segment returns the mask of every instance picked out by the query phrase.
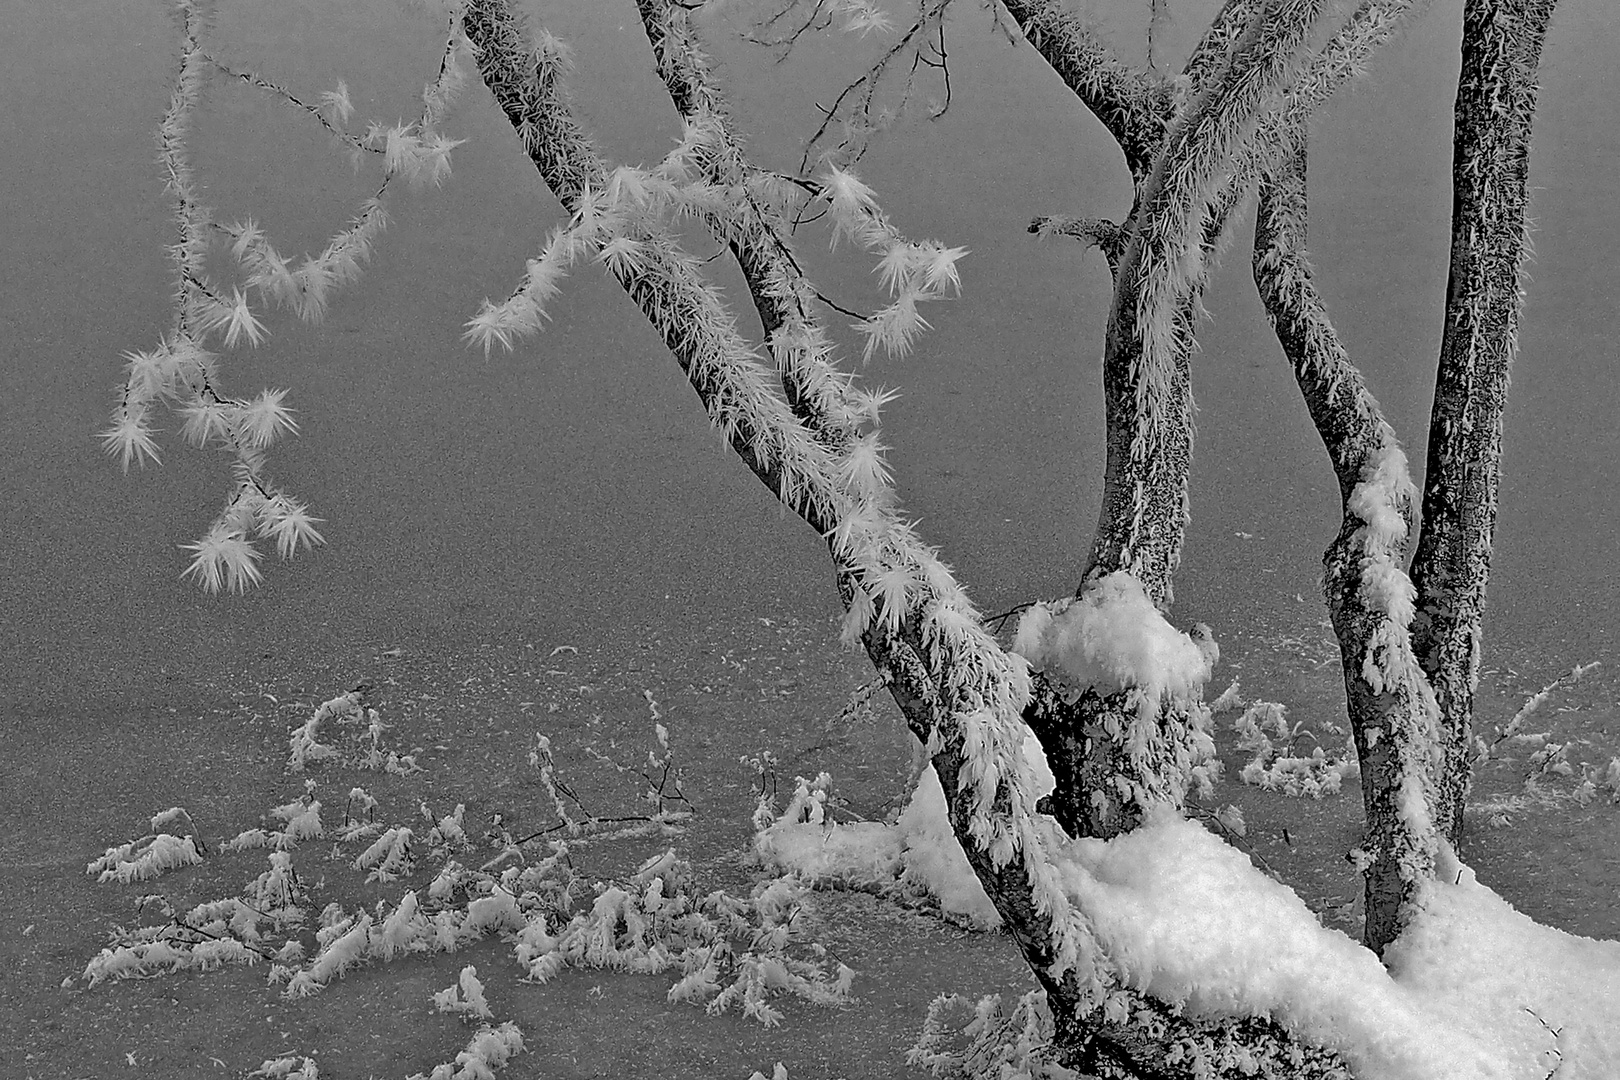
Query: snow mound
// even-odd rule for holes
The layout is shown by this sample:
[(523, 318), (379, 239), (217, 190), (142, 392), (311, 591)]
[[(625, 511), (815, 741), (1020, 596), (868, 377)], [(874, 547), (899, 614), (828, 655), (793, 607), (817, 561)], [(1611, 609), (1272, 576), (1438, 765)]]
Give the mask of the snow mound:
[(1588, 941), (1535, 925), (1462, 870), (1455, 884), (1435, 884), (1432, 899), (1403, 939), (1390, 948), (1392, 970), (1343, 933), (1323, 927), (1293, 891), (1257, 872), (1246, 857), (1195, 824), (1161, 812), (1137, 830), (1108, 841), (1070, 841), (1049, 824), (1045, 838), (1070, 894), (1092, 921), (1099, 940), (1128, 985), (1206, 1016), (1267, 1014), (1309, 1042), (1338, 1049), (1363, 1080), (1542, 1080), (1563, 1056), (1558, 1080), (1595, 1080), (1620, 1074), (1620, 944)]
[(1557, 1080), (1613, 1080), (1620, 1075), (1620, 943), (1580, 937), (1534, 922), (1476, 879), (1474, 872), (1453, 860), (1441, 869), (1442, 877), (1455, 883), (1439, 886), (1421, 918), (1386, 951), (1385, 959), (1397, 981), (1423, 995), (1459, 1029), (1511, 1038), (1516, 1056), (1555, 1044), (1560, 1056), (1539, 1072), (1526, 1067), (1520, 1071), (1538, 1078), (1561, 1059)]
[[(1361, 1080), (1543, 1080), (1556, 1069), (1557, 1080), (1614, 1080), (1620, 1076), (1620, 943), (1581, 938), (1538, 924), (1515, 910), (1446, 852), (1425, 904), (1405, 934), (1385, 951), (1388, 966), (1346, 934), (1324, 927), (1294, 891), (1257, 871), (1247, 857), (1202, 827), (1160, 807), (1140, 828), (1109, 840), (1069, 840), (1049, 818), (1041, 820), (1042, 842), (1072, 900), (1082, 909), (1124, 984), (1205, 1017), (1268, 1015), (1309, 1043), (1339, 1050)], [(941, 785), (930, 766), (895, 826), (780, 821), (759, 834), (760, 851), (786, 870), (798, 866), (807, 876), (925, 887), (947, 914), (987, 928), (1001, 923), (950, 830)], [(1024, 744), (1039, 795), (1052, 790), (1051, 773), (1032, 734)]]
[(1105, 695), (1133, 687), (1140, 692), (1139, 710), (1145, 715), (1156, 715), (1166, 693), (1175, 698), (1194, 697), (1212, 673), (1213, 642), (1200, 643), (1171, 625), (1154, 605), (1140, 582), (1126, 571), (1116, 571), (1088, 585), (1080, 598), (1033, 604), (1021, 618), (1011, 650), (1027, 659), (1032, 666), (1060, 678), (1077, 694), (1090, 687)]

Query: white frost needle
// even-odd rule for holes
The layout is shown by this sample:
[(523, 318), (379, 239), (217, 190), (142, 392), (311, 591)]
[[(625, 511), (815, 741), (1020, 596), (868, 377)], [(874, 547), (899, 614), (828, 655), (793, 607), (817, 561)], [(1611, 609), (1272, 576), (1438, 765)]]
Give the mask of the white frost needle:
[(841, 627), (840, 642), (846, 646), (853, 646), (858, 642), (869, 626), (872, 619), (875, 615), (875, 609), (871, 596), (863, 589), (858, 586), (853, 589), (852, 597)]
[(299, 426), (292, 418), (291, 410), (281, 404), (289, 391), (285, 389), (266, 389), (241, 412), (238, 425), (239, 434), (247, 444), (255, 448), (264, 448), (285, 434), (296, 434)]
[(383, 143), (385, 169), (391, 173), (405, 173), (409, 179), (421, 143), (411, 130), (415, 124), (400, 124), (385, 130), (374, 124), (368, 135), (368, 141)]
[(250, 217), (245, 221), (228, 227), (228, 231), (233, 232), (236, 238), (232, 246), (232, 254), (239, 264), (243, 262), (249, 251), (257, 251), (265, 241), (264, 233)]
[(646, 264), (643, 255), (642, 244), (631, 237), (619, 236), (605, 244), (596, 257), (615, 277), (622, 279), (641, 274)]
[(906, 613), (910, 594), (914, 587), (910, 574), (904, 566), (892, 565), (883, 568), (878, 574), (867, 578), (867, 584), (875, 595), (876, 602), (889, 632), (895, 633), (903, 621)]
[(420, 140), (412, 171), (407, 174), (414, 185), (431, 184), (438, 188), (451, 173), (450, 151), (466, 140), (452, 140), (434, 131)]
[(261, 297), (279, 304), (296, 307), (299, 286), (288, 266), (288, 259), (279, 255), (262, 237), (246, 249), (239, 259), (241, 266), (248, 272), (247, 285), (259, 290)]
[(848, 394), (854, 405), (854, 412), (859, 421), (876, 426), (880, 424), (881, 409), (899, 396), (899, 391), (891, 389), (878, 388), (871, 390), (853, 390)]
[(962, 247), (947, 248), (937, 245), (930, 245), (923, 268), (924, 286), (930, 293), (941, 293), (948, 285), (958, 297), (961, 293), (961, 282), (955, 263), (969, 253), (969, 249)]
[(145, 409), (120, 408), (115, 414), (113, 426), (99, 433), (105, 452), (119, 458), (121, 467), (126, 473), (133, 460), (143, 466), (148, 459), (155, 464), (161, 464), (160, 456), (145, 418)]
[(864, 37), (873, 32), (884, 34), (893, 30), (893, 23), (888, 14), (870, 0), (843, 0), (834, 10), (841, 10), (844, 15), (842, 29), (846, 32), (857, 33)]
[(265, 504), (265, 514), (267, 521), (262, 534), (275, 540), (279, 556), (286, 561), (301, 547), (311, 547), (324, 543), (324, 537), (314, 526), (323, 519), (312, 517), (303, 504), (282, 495), (278, 496)]
[(877, 207), (874, 190), (863, 183), (852, 173), (833, 168), (822, 178), (835, 224), (831, 244), (836, 249), (840, 238), (846, 235), (858, 241), (868, 232), (868, 216), (876, 213)]
[(853, 326), (867, 338), (863, 353), (863, 362), (869, 362), (880, 345), (890, 357), (904, 357), (911, 352), (916, 338), (921, 332), (930, 328), (930, 324), (917, 311), (915, 294), (906, 291), (894, 303)]
[(309, 258), (297, 271), (291, 274), (291, 292), (290, 301), (296, 315), (303, 321), (309, 323), (319, 323), (324, 317), (328, 300), (328, 294), (334, 283), (334, 272), (326, 262)]
[(888, 290), (891, 296), (897, 294), (911, 274), (917, 260), (918, 249), (916, 245), (903, 241), (897, 240), (891, 243), (881, 258), (874, 272), (878, 273), (881, 286)]
[(465, 324), (467, 328), (462, 338), (467, 344), (481, 346), (487, 360), (493, 344), (498, 342), (506, 352), (512, 351), (518, 328), (507, 310), (507, 304), (497, 307), (486, 298), (482, 302), (479, 312)]
[(608, 199), (611, 205), (634, 209), (646, 206), (649, 200), (650, 192), (649, 186), (650, 176), (644, 171), (628, 165), (620, 165), (610, 174), (607, 189)]
[(223, 587), (240, 594), (263, 580), (257, 565), (261, 555), (241, 534), (216, 525), (210, 532), (197, 542), (180, 546), (193, 553), (192, 563), (182, 573), (181, 578), (192, 578), (208, 593), (218, 593)]
[(172, 364), (168, 362), (169, 353), (164, 348), (149, 352), (127, 351), (122, 354), (125, 360), (126, 385), (131, 396), (136, 401), (145, 402), (168, 393), (173, 377)]
[(204, 448), (212, 439), (227, 440), (231, 434), (233, 417), (237, 407), (220, 401), (198, 398), (180, 407), (184, 419), (181, 429), (182, 436), (188, 444), (196, 448)]
[(328, 119), (333, 120), (337, 127), (348, 121), (352, 115), (353, 109), (346, 83), (340, 80), (335, 90), (324, 92), (321, 96), (322, 108), (328, 115)]
[(855, 438), (848, 453), (839, 463), (840, 477), (849, 489), (865, 497), (875, 498), (892, 483), (892, 475), (883, 456), (887, 449), (874, 432), (861, 435)]
[(245, 336), (253, 346), (257, 347), (267, 334), (263, 325), (254, 315), (248, 305), (246, 297), (240, 289), (235, 289), (233, 302), (225, 315), (225, 342), (228, 347), (234, 347), (241, 338)]

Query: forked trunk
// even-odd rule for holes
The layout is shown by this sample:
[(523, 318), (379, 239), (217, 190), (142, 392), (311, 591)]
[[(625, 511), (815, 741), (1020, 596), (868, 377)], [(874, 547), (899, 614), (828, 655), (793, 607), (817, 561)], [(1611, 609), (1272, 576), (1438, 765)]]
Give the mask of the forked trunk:
[(1324, 555), (1323, 591), (1340, 647), (1348, 710), (1361, 769), (1367, 833), (1360, 859), (1366, 898), (1365, 943), (1379, 954), (1398, 934), (1432, 876), (1438, 843), (1429, 812), (1440, 739), (1438, 706), (1410, 646), (1413, 588), (1403, 571), (1416, 494), (1394, 434), (1356, 368), (1350, 363), (1311, 279), (1305, 246), (1307, 227), (1306, 152), (1301, 129), (1294, 150), (1261, 183), (1252, 267), (1259, 293), (1338, 477), (1344, 515), (1339, 533)]

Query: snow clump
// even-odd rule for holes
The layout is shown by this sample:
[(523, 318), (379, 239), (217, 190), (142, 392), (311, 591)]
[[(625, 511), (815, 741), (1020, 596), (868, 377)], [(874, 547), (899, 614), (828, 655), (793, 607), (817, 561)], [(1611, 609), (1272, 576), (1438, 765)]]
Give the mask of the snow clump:
[(1149, 598), (1141, 582), (1126, 571), (1117, 571), (1089, 584), (1080, 598), (1033, 604), (1021, 618), (1011, 650), (1027, 659), (1031, 666), (1061, 680), (1075, 697), (1089, 688), (1104, 696), (1123, 690), (1136, 690), (1139, 716), (1155, 717), (1166, 694), (1175, 699), (1195, 698), (1209, 677), (1217, 652), (1212, 641), (1198, 641), (1172, 626)]

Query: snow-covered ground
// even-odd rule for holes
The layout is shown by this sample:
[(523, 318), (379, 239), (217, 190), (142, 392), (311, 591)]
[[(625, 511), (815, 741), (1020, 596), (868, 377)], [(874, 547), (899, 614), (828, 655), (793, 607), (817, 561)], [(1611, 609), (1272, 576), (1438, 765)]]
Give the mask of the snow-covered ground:
[[(1196, 823), (1165, 814), (1112, 841), (1069, 841), (1050, 825), (1044, 834), (1049, 853), (1126, 983), (1203, 1016), (1265, 1012), (1309, 1041), (1338, 1049), (1366, 1080), (1542, 1080), (1557, 1066), (1560, 1080), (1609, 1080), (1620, 1075), (1620, 943), (1581, 938), (1534, 922), (1507, 903), (1462, 864), (1450, 859), (1413, 926), (1387, 950), (1386, 964), (1341, 931), (1326, 927), (1293, 890), (1256, 869), (1248, 857)], [(995, 921), (994, 911), (949, 833), (940, 786), (929, 768), (912, 803), (894, 825), (782, 820), (760, 835), (761, 852), (777, 867), (797, 866), (816, 876), (866, 880), (903, 877), (932, 891), (946, 912), (984, 923)]]

